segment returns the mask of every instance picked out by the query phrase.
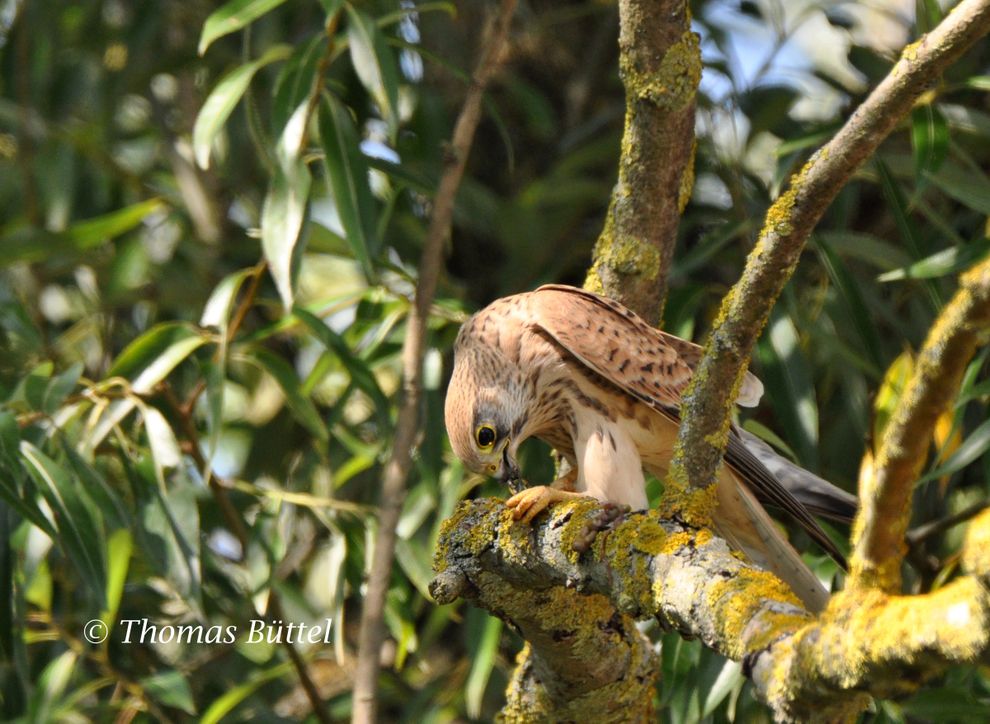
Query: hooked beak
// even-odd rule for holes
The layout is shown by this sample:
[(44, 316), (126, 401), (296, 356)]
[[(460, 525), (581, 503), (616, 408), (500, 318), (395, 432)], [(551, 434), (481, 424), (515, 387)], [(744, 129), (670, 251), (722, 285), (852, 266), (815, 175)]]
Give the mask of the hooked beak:
[(506, 444), (503, 449), (503, 453), (501, 463), (498, 471), (495, 476), (498, 481), (509, 486), (510, 489), (514, 494), (520, 492), (522, 485), (521, 473), (517, 463), (509, 451), (510, 445)]

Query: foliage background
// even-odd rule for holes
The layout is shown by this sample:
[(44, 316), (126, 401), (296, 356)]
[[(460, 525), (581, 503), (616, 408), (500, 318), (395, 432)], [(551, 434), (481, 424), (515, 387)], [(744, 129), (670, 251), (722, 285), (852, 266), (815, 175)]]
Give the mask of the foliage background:
[[(363, 578), (375, 534), (374, 505), (399, 393), (399, 354), (431, 197), (489, 8), (481, 3), (239, 1), (220, 7), (201, 2), (0, 2), (0, 625), (2, 720), (183, 718), (294, 719), (311, 716), (289, 651), (279, 644), (122, 644), (121, 620), (241, 626), (275, 609), (285, 621), (334, 621), (333, 644), (304, 651), (304, 665), (334, 719), (346, 718)], [(496, 620), (463, 605), (436, 607), (426, 593), (437, 527), (464, 495), (503, 494), (494, 484), (464, 474), (442, 436), (442, 394), (453, 337), (463, 316), (494, 298), (551, 281), (582, 282), (614, 179), (625, 105), (616, 67), (617, 12), (613, 4), (588, 1), (520, 5), (505, 69), (492, 89), (456, 208), (447, 269), (431, 322), (421, 440), (404, 510), (386, 617), (390, 633), (382, 679), (383, 717), (409, 721), (488, 720), (497, 712), (519, 640)], [(916, 349), (962, 268), (989, 252), (990, 50), (985, 44), (956, 66), (832, 205), (759, 346), (754, 366), (769, 391), (748, 425), (826, 478), (853, 490), (861, 451), (892, 407)], [(937, 3), (709, 2), (692, 6), (706, 62), (699, 102), (696, 190), (682, 222), (665, 328), (700, 340), (782, 183), (886, 73), (895, 50), (937, 22), (943, 12)], [(933, 445), (932, 470), (918, 487), (917, 524), (943, 518), (987, 499), (990, 385), (985, 352), (977, 357)], [(764, 718), (733, 663), (651, 628), (663, 648), (657, 705), (665, 722)], [(985, 714), (990, 697), (988, 672), (966, 668), (907, 701), (879, 704), (877, 720), (963, 720)], [(912, 589), (929, 591), (953, 575), (957, 528), (913, 548)], [(113, 627), (106, 645), (85, 644), (82, 626), (96, 617)], [(526, 465), (534, 480), (550, 474), (545, 452), (533, 444)], [(835, 574), (834, 564), (811, 552), (823, 575)]]

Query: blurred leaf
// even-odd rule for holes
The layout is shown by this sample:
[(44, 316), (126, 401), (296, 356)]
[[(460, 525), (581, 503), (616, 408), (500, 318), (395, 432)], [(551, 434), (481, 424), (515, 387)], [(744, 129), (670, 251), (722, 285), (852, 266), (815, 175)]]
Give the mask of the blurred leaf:
[(19, 428), (15, 417), (7, 411), (0, 409), (0, 495), (12, 509), (36, 526), (54, 541), (58, 536), (56, 529), (48, 518), (34, 502), (33, 497), (26, 496), (21, 488), (18, 472), (21, 468), (19, 460), (20, 438)]
[(981, 76), (972, 76), (964, 81), (964, 85), (969, 88), (980, 90), (990, 91), (990, 76), (983, 75)]
[(166, 706), (178, 709), (192, 715), (196, 713), (192, 691), (186, 678), (178, 671), (173, 669), (163, 671), (141, 680), (140, 685), (149, 696)]
[(107, 579), (106, 601), (107, 607), (100, 617), (111, 630), (115, 622), (126, 580), (133, 544), (133, 540), (128, 529), (122, 528), (114, 531), (108, 538), (107, 545), (108, 574)]
[(228, 690), (220, 696), (208, 707), (199, 720), (200, 724), (217, 724), (229, 713), (241, 703), (268, 682), (280, 678), (292, 670), (292, 662), (284, 662), (267, 670), (253, 674), (249, 680)]
[(926, 172), (925, 178), (929, 179), (944, 192), (964, 205), (985, 215), (990, 215), (990, 179), (978, 170), (970, 167), (964, 168), (954, 164), (944, 164), (937, 173)]
[(211, 150), (214, 141), (221, 131), (231, 113), (247, 89), (255, 73), (261, 68), (269, 64), (289, 57), (292, 46), (282, 45), (275, 45), (256, 60), (237, 67), (222, 78), (207, 98), (197, 117), (193, 130), (193, 148), (197, 165), (206, 170), (209, 166)]
[(962, 247), (955, 247), (943, 250), (904, 268), (894, 270), (878, 276), (876, 281), (887, 282), (905, 279), (917, 279), (934, 278), (957, 274), (971, 266), (975, 262), (983, 259), (990, 251), (990, 239), (979, 239)]
[(985, 454), (990, 447), (990, 420), (986, 420), (975, 429), (955, 450), (945, 462), (928, 472), (917, 481), (919, 485), (923, 483), (956, 473)]
[(292, 312), (340, 362), (347, 371), (353, 383), (372, 400), (380, 423), (386, 426), (390, 425), (390, 404), (378, 383), (367, 362), (361, 359), (354, 354), (342, 337), (335, 332), (317, 317), (303, 309), (296, 307)]
[(29, 702), (29, 707), (26, 722), (48, 722), (57, 720), (55, 714), (70, 682), (79, 656), (73, 650), (67, 650), (49, 662), (40, 675)]
[(919, 176), (925, 173), (937, 171), (943, 163), (948, 153), (949, 140), (949, 132), (946, 120), (937, 107), (931, 104), (926, 104), (914, 109), (911, 116), (912, 130), (912, 146), (916, 172)]
[(246, 279), (253, 273), (253, 269), (241, 269), (226, 276), (217, 284), (206, 303), (200, 318), (200, 325), (204, 327), (215, 327), (226, 333), (233, 307), (240, 289)]
[(314, 403), (302, 393), (300, 381), (295, 371), (285, 360), (262, 347), (252, 347), (249, 360), (257, 364), (271, 375), (282, 389), (286, 396), (286, 402), (296, 420), (321, 441), (326, 442), (330, 436)]
[(349, 3), (345, 5), (348, 18), (348, 36), (351, 59), (359, 79), (378, 104), (382, 116), (388, 123), (391, 137), (394, 136), (398, 128), (398, 98), (399, 74), (392, 51), (387, 45), (384, 37), (372, 18)]
[(167, 322), (153, 327), (128, 345), (116, 359), (107, 373), (108, 377), (120, 376), (131, 380), (131, 388), (138, 394), (147, 394), (177, 366), (193, 352), (209, 340), (190, 325), (180, 322)]
[(745, 679), (742, 673), (742, 664), (731, 660), (722, 660), (717, 676), (710, 686), (702, 686), (705, 696), (702, 706), (702, 716), (706, 717), (712, 714), (731, 692), (738, 687), (741, 687)]
[(308, 202), (311, 179), (307, 165), (300, 157), (308, 116), (308, 102), (303, 102), (291, 117), (278, 143), (277, 152), (278, 163), (273, 180), (262, 209), (261, 224), (262, 249), (269, 264), (269, 269), (286, 309), (291, 309), (294, 297), (293, 271), (294, 261), (297, 257), (297, 246)]
[(61, 233), (27, 227), (14, 230), (3, 235), (0, 247), (0, 266), (20, 261), (37, 261), (56, 258), (65, 255), (75, 255), (97, 247), (106, 242), (138, 227), (148, 216), (165, 208), (165, 204), (159, 198), (152, 198), (103, 215), (77, 222)]
[(815, 235), (816, 240), (823, 242), (835, 253), (843, 257), (851, 257), (868, 263), (880, 269), (889, 270), (909, 265), (911, 261), (910, 257), (898, 246), (873, 235), (849, 231), (825, 231)]
[(325, 155), (326, 168), (330, 186), (341, 222), (355, 256), (361, 264), (368, 279), (373, 280), (376, 276), (372, 261), (377, 255), (379, 248), (379, 241), (377, 237), (374, 204), (368, 180), (368, 167), (360, 148), (358, 136), (348, 110), (333, 96), (325, 96), (319, 112), (319, 124), (321, 141)]
[(476, 719), (481, 718), (482, 714), (482, 700), (490, 678), (495, 661), (503, 625), (501, 620), (493, 616), (485, 615), (482, 622), (481, 629), (477, 636), (472, 635), (469, 643), (471, 667), (464, 690), (468, 715)]
[(65, 554), (77, 567), (79, 578), (90, 589), (101, 610), (106, 607), (105, 596), (107, 575), (106, 552), (106, 540), (101, 517), (99, 511), (85, 492), (64, 469), (29, 442), (21, 441), (20, 450), (25, 466), (51, 510), (58, 535), (54, 538)]
[(286, 0), (230, 0), (221, 7), (213, 12), (207, 19), (204, 24), (198, 47), (198, 53), (202, 56), (208, 48), (210, 44), (220, 37), (238, 31), (263, 15), (282, 4)]

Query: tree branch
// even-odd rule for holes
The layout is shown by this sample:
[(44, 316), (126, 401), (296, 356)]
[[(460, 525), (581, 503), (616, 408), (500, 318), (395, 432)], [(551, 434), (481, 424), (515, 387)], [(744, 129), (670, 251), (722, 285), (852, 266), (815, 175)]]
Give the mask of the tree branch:
[(875, 458), (868, 450), (860, 471), (860, 511), (853, 528), (853, 554), (850, 561), (850, 587), (874, 587), (889, 593), (900, 591), (901, 563), (906, 549), (905, 536), (909, 522), (911, 498), (914, 484), (926, 459), (935, 423), (954, 398), (966, 367), (990, 325), (990, 260), (986, 260), (961, 276), (960, 287), (949, 304), (941, 312), (920, 353), (911, 378), (885, 430)]
[(788, 189), (772, 206), (740, 280), (725, 297), (707, 348), (683, 402), (683, 418), (667, 488), (679, 490), (684, 496), (694, 489), (710, 486), (716, 479), (716, 472), (726, 446), (730, 411), (754, 346), (781, 291), (792, 274), (808, 236), (840, 189), (943, 71), (990, 29), (990, 0), (963, 0), (934, 30), (903, 50), (900, 60), (832, 140), (817, 152), (792, 180)]
[(597, 241), (585, 287), (620, 301), (654, 325), (661, 319), (667, 278), (676, 241), (677, 225), (693, 185), (695, 96), (702, 71), (698, 36), (690, 30), (689, 8), (684, 0), (620, 0), (620, 72), (626, 91), (626, 116), (617, 184), (614, 189), (603, 231)]
[(380, 651), (385, 636), (383, 612), (394, 556), (397, 526), (405, 494), (405, 487), (419, 426), (422, 369), (427, 323), (438, 283), (444, 243), (450, 233), (455, 197), (463, 175), (467, 158), (480, 117), (484, 90), (499, 67), (517, 0), (502, 0), (487, 42), (480, 58), (454, 129), (449, 156), (439, 182), (419, 267), (420, 275), (408, 321), (402, 354), (404, 400), (400, 409), (391, 454), (384, 470), (380, 501), (379, 525), (359, 630), (359, 645), (354, 684), (352, 722), (372, 724), (376, 721), (376, 698)]
[(722, 539), (678, 521), (662, 519), (657, 511), (629, 515), (600, 531), (585, 552), (575, 552), (574, 544), (601, 527), (597, 505), (589, 502), (561, 503), (531, 526), (517, 522), (499, 500), (465, 502), (443, 526), (434, 562), (437, 573), (430, 590), (441, 604), (462, 597), (492, 612), (519, 630), (527, 640), (503, 713), (507, 719), (533, 721), (568, 717), (571, 695), (581, 693), (581, 706), (609, 720), (620, 706), (632, 707), (633, 718), (648, 719), (653, 677), (641, 673), (650, 659), (627, 620), (656, 616), (685, 636), (698, 637), (709, 647), (744, 664), (744, 672), (752, 678), (757, 695), (771, 706), (779, 721), (837, 721), (854, 716), (867, 704), (865, 693), (882, 696), (906, 693), (951, 664), (990, 659), (990, 511), (971, 522), (963, 552), (965, 575), (934, 593), (921, 596), (888, 596), (876, 590), (839, 593), (819, 620), (814, 620), (782, 582), (734, 556)]

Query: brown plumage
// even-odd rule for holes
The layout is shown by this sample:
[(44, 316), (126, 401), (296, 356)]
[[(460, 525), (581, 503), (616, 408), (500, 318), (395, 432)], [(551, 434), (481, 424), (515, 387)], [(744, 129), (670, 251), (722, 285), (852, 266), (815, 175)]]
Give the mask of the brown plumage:
[[(550, 503), (579, 495), (640, 509), (647, 507), (643, 468), (662, 479), (667, 471), (677, 434), (681, 397), (701, 356), (699, 346), (655, 329), (617, 302), (570, 286), (546, 285), (533, 292), (498, 299), (463, 325), (455, 346), (455, 365), (446, 400), (446, 426), (454, 451), (472, 471), (495, 475), (508, 482), (519, 478), (515, 454), (522, 441), (535, 435), (553, 446), (571, 465), (568, 473), (550, 484), (524, 490), (506, 502), (528, 521)], [(778, 457), (774, 462), (779, 479), (766, 468), (775, 453), (734, 428), (717, 485), (719, 502), (713, 520), (716, 532), (755, 562), (779, 575), (814, 611), (823, 607), (828, 594), (768, 516), (760, 501), (783, 508), (840, 562), (842, 557), (799, 499), (814, 497), (816, 510), (844, 520), (855, 511), (855, 498)], [(748, 372), (736, 402), (753, 407), (762, 395), (762, 383)]]

